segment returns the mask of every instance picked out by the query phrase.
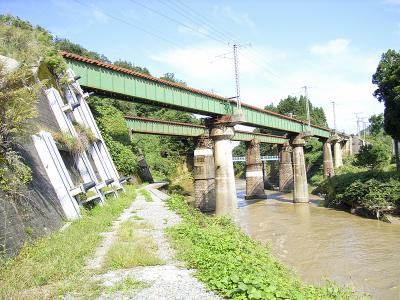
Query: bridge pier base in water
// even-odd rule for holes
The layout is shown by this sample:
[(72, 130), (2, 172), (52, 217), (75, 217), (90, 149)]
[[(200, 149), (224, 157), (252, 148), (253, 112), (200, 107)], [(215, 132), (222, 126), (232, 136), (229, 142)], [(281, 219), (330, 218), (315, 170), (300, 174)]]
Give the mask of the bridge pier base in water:
[(205, 212), (211, 212), (215, 211), (216, 202), (215, 185), (215, 170), (213, 150), (213, 144), (212, 140), (206, 137), (199, 137), (196, 148), (194, 151), (194, 177), (195, 199), (195, 205), (200, 211)]
[(284, 192), (291, 192), (293, 189), (293, 176), (292, 153), (292, 149), (288, 142), (283, 144), (284, 145), (279, 146), (279, 191)]
[(249, 199), (266, 198), (264, 190), (264, 183), (263, 168), (260, 153), (260, 142), (254, 139), (246, 143), (247, 148), (246, 157), (246, 194), (245, 199)]
[(216, 195), (216, 215), (228, 215), (235, 217), (237, 209), (236, 189), (232, 157), (232, 149), (230, 140), (234, 135), (234, 127), (223, 125), (212, 125), (210, 132), (210, 136), (214, 142), (215, 179)]
[(292, 141), (293, 153), (292, 151), (293, 157), (294, 188), (293, 193), (293, 203), (308, 203), (309, 201), (308, 187), (306, 169), (304, 155), (304, 151), (303, 147), (305, 143), (304, 137), (307, 136), (304, 134), (300, 134)]
[(341, 139), (340, 138), (336, 140), (334, 144), (334, 158), (335, 168), (337, 168), (343, 166), (342, 151), (341, 143)]

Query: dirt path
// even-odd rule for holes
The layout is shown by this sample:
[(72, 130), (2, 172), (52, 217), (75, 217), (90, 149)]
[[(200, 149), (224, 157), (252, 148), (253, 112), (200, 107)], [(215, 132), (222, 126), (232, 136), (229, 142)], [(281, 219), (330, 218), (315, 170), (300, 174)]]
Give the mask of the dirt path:
[(149, 185), (144, 188), (151, 192), (153, 202), (146, 202), (143, 196), (139, 193), (136, 199), (131, 206), (123, 212), (113, 225), (113, 230), (105, 234), (105, 238), (100, 247), (97, 249), (95, 258), (87, 266), (93, 269), (100, 269), (104, 261), (105, 255), (113, 243), (119, 227), (122, 222), (129, 219), (134, 214), (142, 219), (140, 222), (150, 224), (149, 228), (141, 229), (138, 230), (141, 235), (150, 235), (156, 242), (158, 247), (157, 254), (165, 263), (164, 265), (155, 266), (137, 267), (129, 269), (110, 271), (96, 277), (104, 286), (111, 287), (119, 284), (129, 278), (146, 283), (146, 287), (131, 294), (116, 292), (114, 294), (102, 295), (99, 299), (214, 299), (221, 299), (213, 293), (207, 290), (202, 283), (192, 276), (193, 270), (189, 270), (183, 267), (181, 263), (175, 259), (175, 253), (171, 248), (164, 234), (164, 229), (180, 222), (180, 217), (166, 207), (165, 200), (168, 196), (157, 190), (158, 185)]

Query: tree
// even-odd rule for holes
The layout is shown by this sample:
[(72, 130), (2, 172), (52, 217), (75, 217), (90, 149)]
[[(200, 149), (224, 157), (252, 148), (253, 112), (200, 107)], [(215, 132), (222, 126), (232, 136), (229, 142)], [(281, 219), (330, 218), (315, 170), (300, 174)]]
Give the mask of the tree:
[(175, 77), (174, 73), (173, 73), (167, 72), (169, 73), (165, 73), (162, 77), (159, 78), (161, 79), (172, 82), (180, 84), (186, 86), (186, 82), (183, 81), (176, 78)]
[[(295, 97), (289, 95), (286, 99), (281, 99), (276, 107), (272, 104), (265, 106), (265, 109), (279, 113), (284, 115), (288, 115), (292, 116), (297, 119), (304, 120), (302, 121), (307, 121), (306, 100), (305, 96), (300, 96), (300, 98)], [(314, 107), (310, 101), (309, 105), (310, 113), (310, 118), (311, 124), (327, 127), (327, 122), (324, 110), (319, 107)]]
[(369, 124), (370, 122), (369, 129), (370, 134), (374, 136), (379, 134), (379, 133), (383, 132), (384, 128), (384, 119), (383, 114), (378, 114), (380, 115), (372, 115), (369, 119)]
[(379, 101), (384, 103), (385, 107), (384, 114), (384, 130), (395, 140), (396, 160), (397, 170), (400, 171), (400, 164), (398, 144), (400, 139), (400, 60), (400, 52), (390, 49), (385, 53), (383, 53), (375, 73), (372, 77), (372, 83), (376, 84), (379, 87), (374, 91), (374, 95)]
[(146, 67), (143, 67), (137, 66), (130, 62), (125, 60), (118, 60), (113, 63), (113, 64), (120, 67), (135, 71), (148, 75), (151, 75), (149, 71)]
[(389, 165), (391, 157), (392, 157), (391, 152), (390, 146), (384, 143), (380, 142), (381, 143), (368, 144), (361, 147), (359, 152), (356, 156), (356, 165), (357, 165), (374, 169), (379, 168), (385, 167), (385, 166)]

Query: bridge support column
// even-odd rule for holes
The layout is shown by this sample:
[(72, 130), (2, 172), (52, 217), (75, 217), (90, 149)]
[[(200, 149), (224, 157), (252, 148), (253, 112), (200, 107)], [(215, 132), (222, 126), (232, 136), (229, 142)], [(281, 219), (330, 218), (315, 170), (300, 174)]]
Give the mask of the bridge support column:
[(235, 217), (237, 209), (237, 205), (235, 181), (232, 157), (232, 149), (230, 141), (234, 134), (234, 128), (229, 126), (219, 125), (213, 125), (210, 131), (210, 136), (214, 142), (215, 179), (216, 193), (216, 215), (228, 215)]
[(334, 158), (335, 168), (337, 168), (343, 166), (342, 152), (341, 141), (339, 138), (334, 144)]
[(213, 145), (212, 140), (205, 137), (200, 137), (197, 143), (196, 149), (194, 151), (194, 177), (195, 199), (195, 205), (200, 211), (205, 212), (210, 212), (215, 211), (216, 200), (215, 189), (215, 169), (214, 164)]
[(264, 190), (264, 183), (263, 168), (261, 159), (260, 154), (260, 144), (258, 140), (254, 139), (247, 143), (246, 144), (247, 148), (246, 157), (246, 194), (245, 199), (249, 199), (266, 198)]
[(332, 145), (329, 139), (324, 143), (323, 148), (323, 166), (324, 176), (325, 178), (330, 177), (334, 175), (334, 170), (332, 154)]
[(286, 143), (281, 146), (279, 146), (279, 191), (284, 192), (289, 192), (293, 190), (293, 174), (292, 157), (291, 159), (292, 153), (292, 149), (288, 142)]
[(293, 166), (294, 180), (293, 203), (309, 203), (308, 185), (307, 181), (306, 170), (303, 147), (305, 143), (304, 134), (300, 134), (292, 141), (293, 153)]

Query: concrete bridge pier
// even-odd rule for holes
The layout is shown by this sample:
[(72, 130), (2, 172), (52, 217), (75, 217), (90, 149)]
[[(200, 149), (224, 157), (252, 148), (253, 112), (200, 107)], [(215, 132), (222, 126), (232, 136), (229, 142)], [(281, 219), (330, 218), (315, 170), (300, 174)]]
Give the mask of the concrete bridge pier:
[(292, 141), (293, 153), (292, 151), (293, 157), (294, 188), (293, 193), (293, 203), (309, 203), (308, 187), (304, 154), (303, 145), (304, 147), (305, 143), (304, 137), (308, 135), (305, 133), (301, 133)]
[(341, 143), (341, 139), (339, 138), (335, 140), (334, 147), (334, 160), (335, 168), (337, 168), (343, 166), (342, 150)]
[(213, 148), (213, 144), (212, 140), (206, 137), (200, 137), (197, 142), (196, 148), (194, 151), (194, 177), (195, 199), (195, 205), (200, 211), (205, 212), (211, 212), (215, 211), (216, 202), (215, 185), (215, 170)]
[(260, 141), (254, 139), (246, 143), (247, 148), (246, 157), (246, 194), (245, 199), (267, 198), (264, 191), (264, 183), (263, 168), (260, 153)]
[(235, 217), (237, 209), (237, 205), (235, 181), (232, 157), (232, 148), (230, 140), (234, 135), (234, 129), (232, 126), (218, 125), (212, 125), (210, 132), (210, 136), (214, 142), (215, 179), (216, 195), (216, 215), (228, 215)]
[(334, 170), (332, 154), (332, 142), (329, 138), (328, 140), (324, 142), (323, 147), (323, 166), (324, 176), (325, 178), (330, 177), (334, 175)]
[(292, 153), (292, 147), (288, 144), (290, 143), (284, 143), (283, 145), (279, 146), (279, 191), (284, 192), (291, 192), (293, 189), (293, 176)]

